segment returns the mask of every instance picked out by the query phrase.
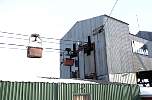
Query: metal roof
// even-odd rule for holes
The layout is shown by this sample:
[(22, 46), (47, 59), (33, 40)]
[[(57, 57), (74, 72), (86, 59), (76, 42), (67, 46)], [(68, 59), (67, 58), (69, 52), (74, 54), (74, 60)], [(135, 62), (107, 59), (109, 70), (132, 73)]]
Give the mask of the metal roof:
[(106, 15), (102, 15), (108, 17), (115, 20), (125, 24), (129, 25), (129, 24), (125, 22), (115, 18), (107, 15), (105, 14)]
[(136, 36), (147, 40), (152, 41), (152, 32), (144, 31), (139, 31), (136, 35)]
[(73, 25), (80, 23), (78, 22), (82, 22), (93, 18), (102, 17), (104, 16), (115, 20), (122, 23), (129, 25), (129, 24), (125, 22), (115, 18), (107, 15), (106, 14), (98, 16), (97, 16), (90, 18), (78, 21)]

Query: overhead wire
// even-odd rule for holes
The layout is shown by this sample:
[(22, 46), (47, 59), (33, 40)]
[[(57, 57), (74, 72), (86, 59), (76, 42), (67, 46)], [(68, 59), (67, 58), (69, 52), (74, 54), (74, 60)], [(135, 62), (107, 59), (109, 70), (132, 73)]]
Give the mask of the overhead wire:
[[(113, 12), (115, 7), (118, 2), (118, 0), (116, 0), (109, 14), (110, 15), (107, 15), (106, 21), (102, 24), (104, 25), (99, 26), (97, 29), (98, 31), (97, 32), (95, 31), (96, 29), (97, 28), (93, 29), (93, 35), (100, 33), (99, 32), (100, 29), (100, 32), (104, 31), (105, 25), (110, 22), (108, 22), (108, 21), (112, 13)], [(98, 28), (99, 28), (99, 29), (98, 30)], [(94, 34), (94, 32), (95, 32), (95, 33)]]
[[(81, 41), (77, 41), (64, 39), (60, 39), (49, 37), (39, 37), (43, 39), (44, 38), (45, 39), (54, 40), (65, 41), (78, 42), (83, 42)], [(25, 34), (27, 35), (22, 34), (12, 33), (8, 32), (0, 31), (0, 33), (11, 34), (19, 35), (27, 37), (28, 36), (29, 38), (29, 35)]]
[[(20, 44), (10, 43), (0, 42), (0, 45), (6, 45), (11, 46), (24, 47), (28, 47), (25, 45)], [(64, 50), (54, 48), (43, 48), (49, 50), (53, 50), (66, 51)], [(0, 36), (0, 38), (3, 37), (8, 38), (21, 39), (23, 38), (10, 37)], [(43, 42), (52, 43), (59, 44), (61, 43), (53, 42), (41, 41)], [(18, 49), (20, 48), (16, 48), (12, 47), (14, 48), (7, 48), (9, 49)], [(55, 52), (53, 51), (46, 51), (49, 52)], [(70, 44), (64, 44), (67, 45), (72, 45)], [(0, 47), (1, 48), (5, 48), (7, 47)], [(30, 40), (28, 39), (26, 39), (26, 40)], [(27, 49), (22, 49), (25, 50)], [(4, 33), (6, 33), (5, 31)], [(11, 34), (12, 34), (12, 33), (11, 32)], [(25, 36), (25, 35), (24, 34), (24, 36)], [(25, 39), (24, 39), (24, 40), (25, 40)]]
[[(109, 19), (111, 16), (112, 12), (113, 12), (115, 7), (116, 7), (117, 2), (118, 4), (118, 0), (116, 0), (108, 16), (106, 19), (106, 20), (102, 27), (102, 29), (103, 31), (107, 23), (108, 25), (109, 23)], [(109, 49), (110, 53), (109, 51), (110, 55), (110, 60), (112, 60), (111, 57), (112, 59), (111, 52), (113, 50)], [(110, 62), (109, 66), (110, 65), (112, 67), (114, 65)], [(110, 30), (108, 28), (107, 26), (107, 30)], [(112, 70), (113, 70), (114, 69), (112, 69)], [(115, 76), (115, 75), (114, 74), (114, 76)]]
[[(24, 47), (29, 47), (26, 45), (18, 44), (12, 43), (8, 43), (0, 42), (0, 45), (7, 45), (11, 46)], [(65, 51), (65, 50), (54, 48), (52, 48), (48, 47), (50, 48), (45, 47), (44, 49), (53, 50)], [(1, 48), (7, 48), (5, 47), (0, 47)], [(18, 47), (18, 49), (19, 49), (19, 48)], [(26, 50), (26, 49), (25, 48), (25, 50)]]
[(78, 42), (82, 42), (84, 41), (80, 41), (78, 40), (79, 41), (67, 39), (62, 39), (52, 38), (48, 37), (50, 38), (43, 37), (39, 37), (41, 38), (48, 39), (52, 40), (51, 39), (55, 40), (64, 41), (65, 41)]
[[(118, 0), (116, 0), (108, 16), (105, 22), (102, 27), (102, 29), (104, 29), (105, 25), (110, 22), (108, 22), (108, 21), (115, 7), (118, 2)], [(131, 81), (133, 77), (134, 76), (130, 76)], [(131, 74), (127, 72), (127, 75), (129, 75)], [(127, 83), (130, 83), (128, 80)], [(138, 22), (138, 19), (137, 20)], [(138, 26), (139, 26), (139, 25), (138, 24)], [(110, 50), (111, 52), (111, 49)], [(126, 78), (127, 80), (127, 77)]]
[(45, 43), (49, 43), (60, 44), (69, 45), (73, 45), (71, 44), (67, 44), (63, 43), (53, 42), (41, 41)]
[(29, 40), (24, 38), (19, 38), (12, 36), (2, 36), (1, 34), (0, 39), (2, 37), (7, 38), (20, 39), (25, 40)]
[(12, 34), (24, 36), (26, 36), (30, 36), (26, 34), (26, 35), (25, 34), (23, 35), (24, 34), (14, 33), (3, 31), (0, 30), (0, 33), (8, 34)]
[(0, 46), (0, 48), (5, 49), (5, 48), (10, 49), (15, 49), (22, 50), (26, 50), (28, 49), (24, 49), (12, 47), (4, 47)]
[[(0, 46), (1, 49), (9, 49), (18, 50), (22, 50), (26, 51), (28, 49), (23, 49), (12, 47), (2, 47)], [(52, 48), (53, 49), (50, 49), (54, 51), (49, 51), (45, 50), (42, 52), (51, 52), (60, 53), (62, 52), (57, 52), (57, 50), (55, 50)], [(58, 51), (59, 51), (59, 50), (58, 49)]]
[[(75, 41), (68, 39), (60, 39), (47, 37), (39, 37), (43, 39), (44, 38), (44, 39), (55, 40), (63, 41), (67, 41), (71, 42), (69, 41), (74, 42), (83, 42), (81, 41), (77, 40), (79, 41)], [(30, 35), (25, 34), (27, 35), (23, 34), (17, 33), (19, 34), (15, 33), (9, 32), (4, 31), (6, 32), (2, 31), (0, 31), (2, 33), (7, 34), (11, 34), (9, 35), (14, 34), (19, 36), (23, 36), (26, 37)], [(112, 13), (118, 1), (119, 0), (115, 0), (117, 1), (114, 3), (114, 5), (111, 10), (109, 16), (111, 16)], [(27, 39), (23, 38), (25, 39), (21, 38), (17, 38), (10, 36), (11, 37), (6, 37), (7, 38), (11, 38), (18, 39), (29, 40)], [(61, 43), (51, 42), (44, 41), (42, 42), (53, 43), (59, 44), (63, 44), (65, 43)], [(55, 50), (66, 51), (64, 50), (51, 48), (47, 48), (45, 49), (50, 49)], [(10, 45), (21, 46), (26, 46), (24, 45), (10, 44), (8, 44), (6, 45)], [(110, 18), (108, 17), (103, 26), (104, 27), (106, 26), (104, 25), (108, 22), (108, 18)], [(66, 45), (70, 45), (72, 44), (64, 44)], [(0, 43), (1, 44), (7, 44), (5, 43)], [(0, 36), (0, 37), (4, 37), (6, 36)]]
[(103, 26), (104, 28), (107, 22), (108, 22), (109, 18), (111, 15), (114, 10), (115, 7), (118, 2), (118, 0), (116, 0), (108, 16), (110, 16), (108, 17), (107, 18)]
[[(106, 24), (109, 24), (109, 22), (108, 21), (111, 16), (111, 15), (114, 10), (114, 9), (116, 6), (118, 2), (118, 0), (116, 0), (110, 12), (109, 15), (106, 15), (107, 17), (104, 23), (100, 26), (98, 28), (93, 29), (93, 37), (95, 34), (97, 34), (97, 38), (98, 38), (98, 33), (100, 33), (104, 31), (104, 28), (105, 28)], [(112, 63), (111, 63), (111, 66), (112, 66)], [(97, 29), (97, 31), (95, 31)], [(96, 32), (94, 33), (94, 32)], [(100, 31), (99, 31), (100, 30)], [(95, 37), (94, 38), (95, 38)], [(98, 40), (98, 39), (97, 39)], [(111, 50), (110, 51), (111, 51)], [(111, 55), (110, 55), (111, 56)], [(110, 58), (111, 58), (111, 57)]]
[[(57, 38), (53, 38), (51, 37), (51, 38), (50, 37), (39, 37), (43, 39), (44, 38), (44, 39), (50, 39), (51, 40), (52, 39), (52, 40), (59, 40), (59, 41), (84, 42), (79, 40), (78, 41), (70, 40), (70, 39), (57, 39)], [(26, 34), (20, 34), (20, 33), (12, 33), (12, 32), (6, 32), (6, 31), (2, 31), (0, 30), (1, 33), (5, 33), (5, 34), (15, 34), (15, 35), (20, 35), (20, 36), (23, 36), (26, 37), (29, 36), (29, 35)], [(118, 0), (116, 0), (116, 2), (114, 4), (109, 14), (110, 17), (118, 1)], [(105, 22), (104, 25), (102, 26), (105, 27), (105, 24), (106, 24), (109, 18), (109, 16)], [(22, 39), (23, 38), (7, 37), (8, 38)], [(56, 43), (56, 42), (48, 42), (48, 43), (56, 43), (56, 44), (62, 44), (62, 43)], [(23, 39), (23, 40), (28, 40), (28, 39)], [(0, 37), (4, 37), (4, 36), (0, 36)], [(47, 42), (47, 41), (43, 41), (43, 42)], [(71, 45), (71, 44), (67, 44), (67, 45)], [(63, 43), (64, 44), (64, 43)]]
[(136, 13), (136, 17), (138, 26), (138, 30), (140, 31), (140, 27), (139, 20), (137, 15)]
[[(9, 49), (15, 49), (22, 50), (26, 50), (28, 49), (24, 49), (12, 47), (1, 47), (0, 45), (0, 48), (4, 49), (2, 48), (6, 49), (4, 48)], [(53, 48), (49, 48), (50, 49), (54, 51), (50, 51), (44, 50), (44, 52), (52, 52), (61, 53), (56, 51), (61, 51), (63, 50), (58, 50)], [(48, 49), (48, 48), (44, 48), (44, 49)]]
[[(27, 40), (28, 42), (29, 39), (22, 38), (10, 37), (0, 36), (0, 38), (4, 37), (5, 38), (16, 39), (20, 40), (19, 39), (23, 40)], [(50, 42), (46, 41), (43, 41), (42, 39), (42, 42), (48, 43), (61, 44), (68, 45), (72, 45), (73, 44), (68, 44), (55, 42), (48, 41)]]
[[(0, 38), (4, 37), (4, 38), (10, 38), (10, 39), (18, 39), (18, 40), (21, 39), (21, 40), (29, 40), (28, 38), (21, 38), (21, 37), (19, 38), (14, 36), (2, 36), (2, 35), (0, 35)], [(45, 41), (43, 40), (42, 42), (45, 42), (45, 43), (64, 44), (64, 45), (72, 45), (72, 44), (66, 44), (62, 42), (62, 43), (61, 42), (59, 43), (59, 42), (51, 42), (51, 41)], [(44, 38), (45, 39), (59, 40), (59, 39), (55, 39), (55, 38), (44, 38), (44, 37), (40, 37), (40, 38)], [(72, 42), (78, 42), (78, 41), (72, 41)], [(27, 36), (27, 35), (22, 35), (22, 36)], [(7, 33), (7, 32), (3, 32), (3, 33)], [(69, 41), (69, 40), (65, 40), (65, 41)], [(18, 34), (18, 35), (21, 35), (21, 34)], [(13, 34), (12, 32), (11, 35)], [(1, 32), (1, 31), (0, 31)], [(10, 33), (9, 33), (10, 34)], [(14, 33), (15, 34), (15, 33)], [(62, 39), (61, 39), (62, 40)], [(80, 41), (79, 42), (80, 42)]]

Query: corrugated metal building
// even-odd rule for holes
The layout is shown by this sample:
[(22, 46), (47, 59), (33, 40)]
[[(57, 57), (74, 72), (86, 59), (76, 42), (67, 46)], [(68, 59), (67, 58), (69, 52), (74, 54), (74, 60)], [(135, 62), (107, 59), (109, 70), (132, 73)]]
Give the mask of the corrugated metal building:
[(145, 49), (149, 50), (148, 51), (148, 57), (151, 57), (152, 59), (152, 32), (144, 31), (140, 31), (135, 35), (138, 37), (142, 39), (147, 40), (147, 41), (148, 42), (144, 43)]
[(129, 38), (130, 40), (138, 42), (143, 44), (144, 45), (140, 48), (144, 48), (142, 47), (145, 46), (145, 48), (148, 52), (148, 55), (144, 55), (136, 52), (133, 52), (133, 64), (135, 71), (135, 72), (144, 71), (148, 71), (152, 70), (152, 43), (151, 38), (152, 38), (151, 36), (152, 32), (139, 31), (136, 35), (131, 35), (130, 33)]
[[(109, 81), (114, 82), (118, 82), (136, 84), (136, 77), (135, 70), (133, 66), (133, 57), (131, 41), (129, 38), (129, 28), (127, 23), (106, 15), (101, 15), (103, 16), (99, 16), (77, 22), (65, 35), (62, 39), (60, 47), (63, 51), (67, 48), (72, 48), (72, 44), (78, 42), (79, 40), (81, 44), (85, 44), (88, 40), (88, 36), (92, 37), (91, 38), (91, 42), (94, 43), (95, 50), (94, 48), (93, 52), (92, 50), (90, 55), (87, 55), (83, 50), (79, 52), (79, 56), (73, 59), (78, 60), (79, 64), (78, 68), (77, 66), (76, 68), (75, 63), (72, 67), (66, 66), (62, 63), (61, 63), (60, 68), (60, 77), (63, 78), (72, 78), (72, 72), (77, 72), (77, 76), (81, 79), (85, 79), (89, 77), (92, 77), (93, 79)], [(64, 52), (60, 58), (61, 62), (63, 62), (64, 57), (65, 58), (69, 58), (70, 57), (65, 54), (65, 50)], [(72, 40), (70, 41), (65, 41), (67, 40)], [(99, 30), (103, 28), (103, 30)]]
[[(143, 31), (139, 31), (136, 35), (132, 35), (130, 34), (129, 38), (134, 42), (132, 43), (135, 47), (136, 43), (141, 44), (142, 44), (137, 51), (133, 51), (133, 66), (135, 70), (136, 73), (137, 71), (137, 76), (138, 82), (136, 83), (141, 84), (144, 86), (148, 86), (152, 87), (152, 76), (151, 78), (152, 74), (152, 39), (151, 41), (152, 37), (152, 32)], [(146, 81), (144, 80), (148, 80), (148, 82)]]
[(39, 82), (14, 82), (4, 81), (0, 81), (0, 100), (139, 100), (140, 98), (139, 93), (140, 91), (139, 86), (135, 85), (121, 84), (116, 83), (100, 84), (95, 84), (71, 83), (57, 83)]
[(136, 36), (147, 40), (152, 41), (152, 32), (144, 31), (139, 31), (136, 35)]

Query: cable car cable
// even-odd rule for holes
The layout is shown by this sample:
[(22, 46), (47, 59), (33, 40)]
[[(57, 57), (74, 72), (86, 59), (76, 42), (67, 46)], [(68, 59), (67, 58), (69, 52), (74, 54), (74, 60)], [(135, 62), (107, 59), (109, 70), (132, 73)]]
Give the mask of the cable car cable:
[(108, 16), (109, 16), (106, 20), (103, 26), (104, 28), (105, 26), (105, 25), (108, 21), (109, 18), (114, 10), (115, 7), (118, 1), (119, 0), (116, 0)]
[[(22, 47), (20, 46), (26, 47), (28, 46), (20, 44), (16, 44), (10, 43), (11, 44), (8, 43), (0, 42), (0, 45), (8, 45), (13, 46), (17, 46)], [(47, 49), (56, 50), (65, 51), (65, 50), (54, 48), (49, 48), (51, 47), (47, 48), (47, 47), (43, 49)]]
[[(14, 37), (10, 37), (0, 36), (1, 39), (2, 37), (5, 38), (17, 39), (24, 40), (30, 40), (28, 39), (18, 38)], [(55, 42), (42, 41), (42, 42), (49, 43), (61, 44), (68, 45), (73, 45), (71, 44), (66, 44), (62, 42), (63, 43), (59, 42), (61, 43)]]
[[(28, 50), (26, 49), (14, 48), (2, 47), (0, 47), (0, 50), (2, 48), (3, 49), (4, 48), (9, 49), (13, 49), (24, 50)], [(42, 52), (54, 52), (59, 53), (61, 52), (53, 51), (45, 51), (45, 50)]]
[[(54, 38), (48, 37), (50, 38), (46, 37), (41, 37), (39, 38), (50, 39), (63, 41), (67, 41), (78, 42), (83, 42), (81, 41), (76, 41), (70, 40), (60, 39)], [(0, 31), (1, 33), (12, 34), (24, 36), (26, 36), (24, 37), (28, 36), (30, 35), (26, 35), (13, 33), (8, 32)]]

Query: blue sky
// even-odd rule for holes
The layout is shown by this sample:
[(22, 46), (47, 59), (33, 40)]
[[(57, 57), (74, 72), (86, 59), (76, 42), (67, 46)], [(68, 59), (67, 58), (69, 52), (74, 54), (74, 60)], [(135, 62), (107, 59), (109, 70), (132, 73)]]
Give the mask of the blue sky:
[[(33, 33), (37, 33), (45, 37), (61, 38), (72, 26), (76, 21), (85, 19), (105, 14), (109, 14), (112, 7), (116, 0), (0, 0), (0, 31), (4, 31), (25, 34), (29, 35)], [(11, 80), (21, 80), (33, 78), (40, 76), (46, 76), (59, 77), (59, 55), (58, 51), (50, 52), (45, 52), (48, 50), (44, 50), (43, 54), (43, 58), (39, 59), (32, 59), (26, 58), (26, 50), (13, 50), (7, 45), (4, 46), (7, 48), (0, 49), (1, 58), (0, 56), (1, 64), (0, 69), (0, 79)], [(148, 31), (152, 31), (151, 26), (152, 28), (151, 17), (152, 19), (151, 8), (152, 0), (119, 0), (111, 16), (126, 22), (130, 24), (129, 27), (131, 33), (136, 34), (140, 30)], [(28, 45), (28, 41), (12, 39), (4, 38), (0, 38), (0, 42), (12, 43)], [(47, 43), (43, 43), (43, 46), (46, 47), (59, 48), (59, 44)], [(138, 28), (137, 19), (136, 15), (138, 16), (139, 24), (140, 28)], [(53, 40), (44, 40), (50, 42), (60, 42)], [(18, 36), (14, 35), (14, 37), (29, 38), (27, 37)], [(9, 37), (10, 35), (6, 34), (5, 37)], [(18, 49), (26, 49), (21, 47)], [(2, 36), (4, 34), (0, 33)]]

